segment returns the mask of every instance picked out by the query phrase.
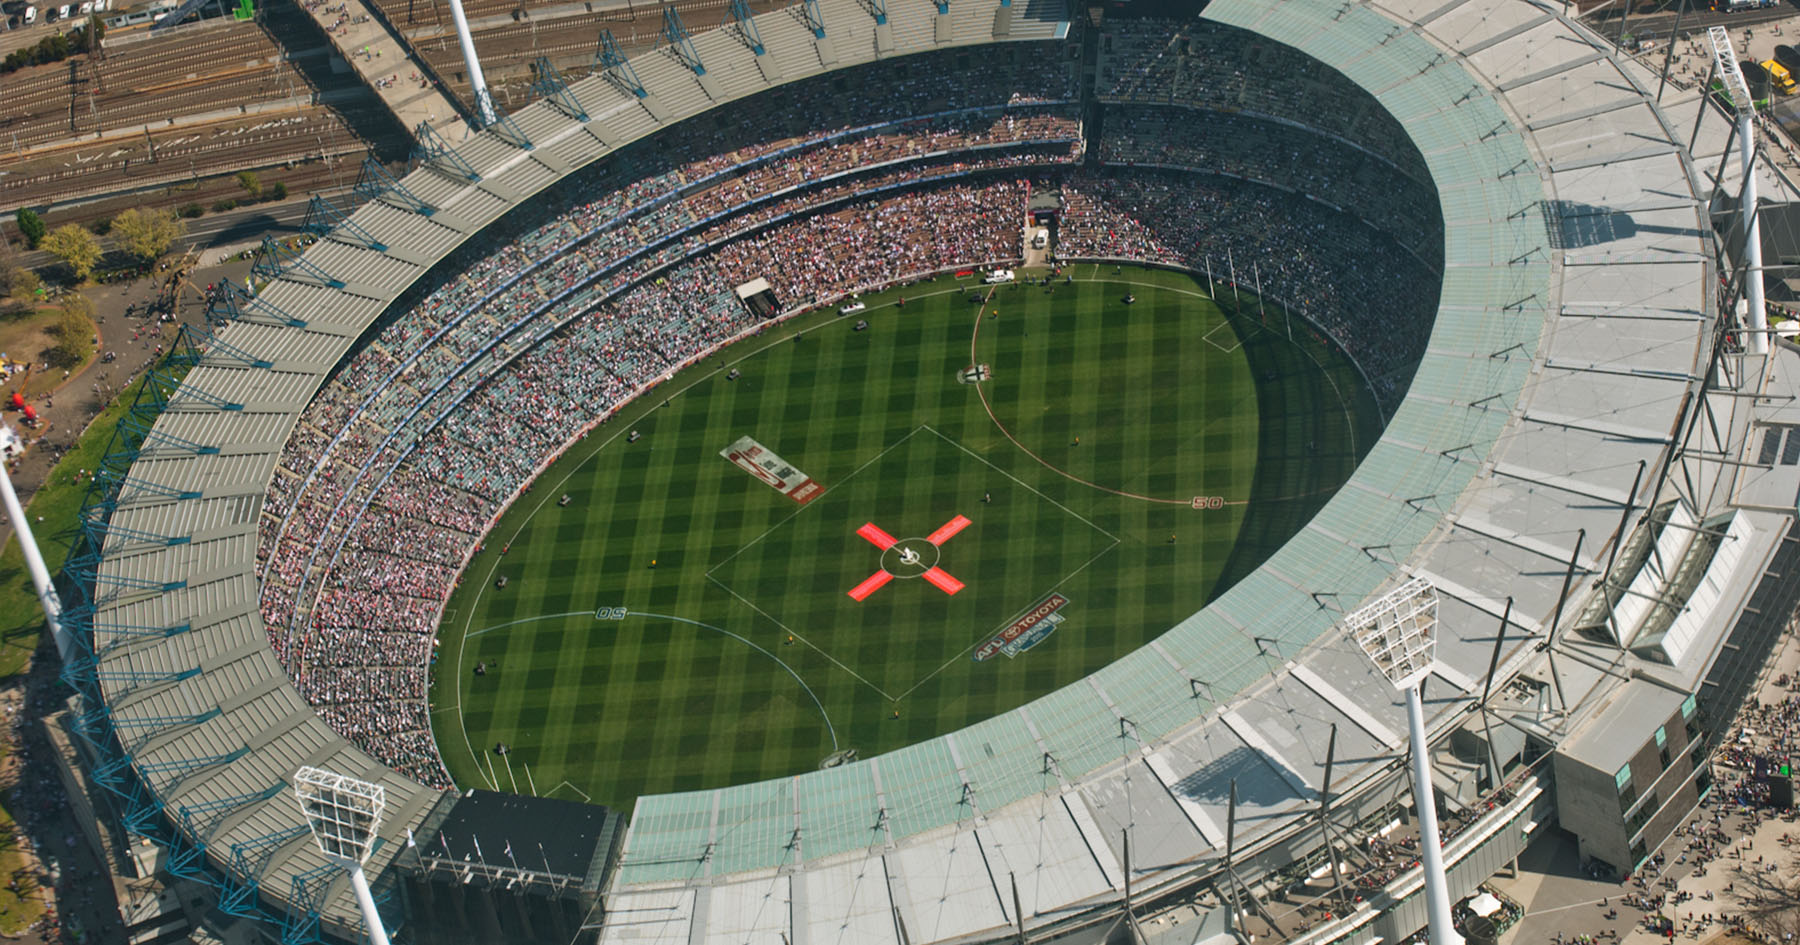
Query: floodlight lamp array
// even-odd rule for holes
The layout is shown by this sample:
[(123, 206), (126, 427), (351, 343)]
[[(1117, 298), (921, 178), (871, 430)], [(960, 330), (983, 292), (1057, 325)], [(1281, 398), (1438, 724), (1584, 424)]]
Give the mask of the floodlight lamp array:
[(1386, 678), (1398, 688), (1411, 688), (1429, 672), (1434, 662), (1438, 598), (1435, 587), (1424, 579), (1414, 578), (1374, 602), (1347, 615), (1343, 622), (1345, 629)]
[(382, 786), (311, 767), (302, 767), (295, 775), (295, 794), (320, 850), (329, 858), (359, 865), (366, 861), (385, 806), (385, 792)]

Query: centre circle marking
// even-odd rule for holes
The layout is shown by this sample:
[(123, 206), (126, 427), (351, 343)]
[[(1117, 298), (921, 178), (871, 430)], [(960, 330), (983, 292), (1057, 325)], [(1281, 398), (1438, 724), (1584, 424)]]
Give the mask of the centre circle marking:
[[(882, 569), (897, 578), (904, 579), (918, 578), (937, 565), (941, 554), (941, 548), (922, 537), (909, 537), (901, 539), (883, 551), (880, 563)], [(908, 564), (904, 559), (904, 552), (908, 548), (919, 555), (916, 563)]]

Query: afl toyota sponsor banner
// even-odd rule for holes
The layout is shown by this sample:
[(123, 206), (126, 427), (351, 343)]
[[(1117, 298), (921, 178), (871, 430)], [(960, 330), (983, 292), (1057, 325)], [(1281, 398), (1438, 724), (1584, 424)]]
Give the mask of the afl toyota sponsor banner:
[(1057, 612), (1070, 602), (1061, 593), (1052, 593), (1019, 617), (993, 638), (977, 649), (972, 658), (978, 662), (985, 661), (1003, 652), (1010, 658), (1042, 641), (1065, 617)]
[(783, 460), (777, 454), (746, 435), (719, 453), (757, 478), (801, 504), (807, 503), (822, 493), (823, 487)]

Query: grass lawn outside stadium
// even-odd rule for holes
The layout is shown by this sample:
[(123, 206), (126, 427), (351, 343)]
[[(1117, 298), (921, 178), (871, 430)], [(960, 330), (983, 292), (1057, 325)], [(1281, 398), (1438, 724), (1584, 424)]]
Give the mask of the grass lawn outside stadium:
[[(802, 772), (841, 750), (867, 757), (945, 733), (1023, 704), (1143, 646), (1243, 576), (1314, 514), (1373, 442), (1380, 419), (1353, 366), (1271, 305), (1208, 299), (1204, 280), (1177, 272), (1086, 263), (1072, 266), (1073, 284), (990, 286), (948, 276), (866, 297), (867, 310), (849, 318), (823, 310), (780, 324), (675, 377), (576, 444), (501, 519), (447, 607), (432, 688), (434, 735), (457, 783), (628, 806), (640, 794), (701, 789)], [(720, 454), (747, 436), (823, 488), (802, 505)], [(1046, 600), (1060, 608), (1002, 652), (990, 642)], [(980, 364), (988, 378), (972, 384), (962, 373)]]

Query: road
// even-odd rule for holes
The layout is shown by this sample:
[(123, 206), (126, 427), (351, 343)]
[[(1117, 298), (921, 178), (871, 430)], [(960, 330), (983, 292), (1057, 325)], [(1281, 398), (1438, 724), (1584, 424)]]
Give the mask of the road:
[[(1779, 0), (1773, 7), (1736, 13), (1728, 13), (1693, 9), (1694, 4), (1680, 17), (1682, 33), (1692, 35), (1698, 34), (1713, 26), (1724, 26), (1733, 31), (1754, 27), (1795, 16), (1800, 10), (1792, 0)], [(1593, 17), (1582, 17), (1582, 23), (1617, 43), (1623, 27), (1635, 39), (1667, 40), (1674, 27), (1677, 15), (1674, 11), (1632, 16), (1628, 21), (1609, 10), (1606, 14)]]
[[(280, 234), (297, 232), (305, 219), (310, 200), (310, 195), (277, 204), (265, 204), (250, 208), (205, 216), (188, 222), (187, 234), (178, 244), (199, 249), (257, 241), (266, 232)], [(18, 265), (33, 269), (56, 264), (56, 258), (40, 250), (17, 253), (14, 258)], [(324, 194), (346, 213), (361, 205), (363, 198), (353, 193)]]

